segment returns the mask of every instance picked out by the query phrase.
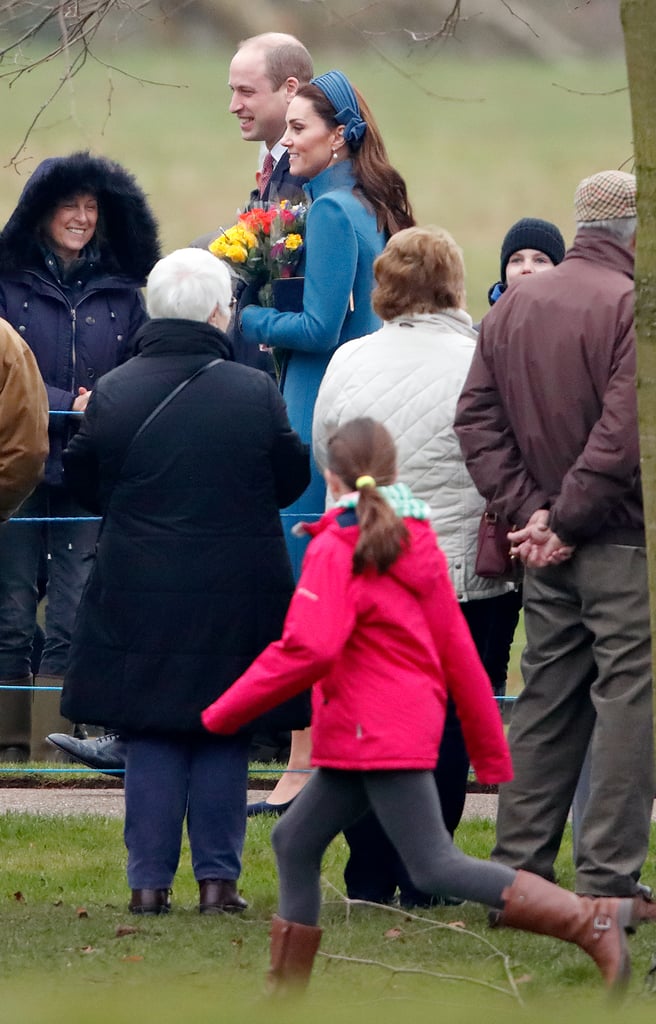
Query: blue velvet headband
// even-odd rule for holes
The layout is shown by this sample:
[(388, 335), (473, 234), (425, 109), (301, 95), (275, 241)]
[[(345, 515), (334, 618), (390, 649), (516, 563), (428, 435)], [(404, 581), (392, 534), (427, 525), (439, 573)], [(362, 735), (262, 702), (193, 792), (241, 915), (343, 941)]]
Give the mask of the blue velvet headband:
[(367, 123), (362, 119), (358, 102), (354, 89), (344, 74), (338, 70), (331, 70), (323, 75), (313, 78), (310, 84), (317, 86), (325, 95), (336, 111), (335, 118), (338, 124), (344, 125), (344, 138), (353, 148), (357, 148), (361, 143), (367, 128)]

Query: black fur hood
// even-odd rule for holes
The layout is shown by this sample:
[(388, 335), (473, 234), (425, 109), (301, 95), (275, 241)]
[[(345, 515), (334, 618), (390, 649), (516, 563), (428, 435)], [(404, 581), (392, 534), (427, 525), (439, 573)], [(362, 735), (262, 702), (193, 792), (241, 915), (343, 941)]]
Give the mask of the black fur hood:
[(78, 152), (68, 156), (48, 158), (40, 163), (27, 181), (15, 209), (0, 235), (0, 273), (29, 269), (43, 264), (43, 256), (40, 248), (39, 225), (60, 200), (80, 192), (92, 192), (98, 199), (99, 217), (96, 239), (103, 271), (127, 277), (142, 284), (160, 255), (157, 224), (144, 193), (132, 175), (116, 162), (85, 152)]

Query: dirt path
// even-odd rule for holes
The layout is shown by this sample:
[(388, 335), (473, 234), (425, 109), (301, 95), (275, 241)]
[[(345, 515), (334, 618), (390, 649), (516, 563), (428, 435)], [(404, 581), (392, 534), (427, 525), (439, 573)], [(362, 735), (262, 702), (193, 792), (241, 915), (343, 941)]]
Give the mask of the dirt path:
[[(115, 789), (56, 789), (22, 788), (18, 789), (4, 788), (0, 790), (0, 813), (11, 812), (21, 812), (46, 815), (76, 815), (91, 814), (122, 818), (124, 809), (123, 791)], [(465, 818), (479, 817), (494, 818), (496, 813), (496, 796), (488, 794), (473, 794), (468, 795), (465, 807)], [(249, 803), (266, 798), (267, 791), (250, 790), (249, 795)]]

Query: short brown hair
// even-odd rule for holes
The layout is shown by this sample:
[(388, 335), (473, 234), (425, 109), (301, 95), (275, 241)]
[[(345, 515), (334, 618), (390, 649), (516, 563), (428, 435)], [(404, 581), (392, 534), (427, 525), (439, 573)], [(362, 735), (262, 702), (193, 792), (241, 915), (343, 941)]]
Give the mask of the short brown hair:
[(448, 232), (438, 227), (411, 227), (398, 232), (391, 237), (382, 254), (374, 261), (374, 271), (377, 284), (372, 297), (373, 309), (384, 320), (414, 313), (429, 313), (463, 306), (465, 299), (465, 271), (462, 251)]
[(265, 53), (265, 67), (267, 76), (271, 84), (273, 91), (277, 91), (286, 81), (290, 77), (296, 78), (302, 86), (309, 81), (313, 74), (313, 66), (311, 57), (305, 46), (298, 42), (284, 44), (268, 49)]

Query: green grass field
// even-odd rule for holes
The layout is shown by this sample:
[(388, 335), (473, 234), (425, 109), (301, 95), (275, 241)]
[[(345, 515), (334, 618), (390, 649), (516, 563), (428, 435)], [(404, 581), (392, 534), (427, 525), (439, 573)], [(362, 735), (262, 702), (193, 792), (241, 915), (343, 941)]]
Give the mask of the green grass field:
[[(473, 1021), (482, 1015), (489, 1024), (527, 1020), (542, 1022), (557, 1013), (564, 1022), (587, 1024), (612, 1015), (593, 963), (573, 946), (517, 932), (487, 929), (485, 910), (472, 904), (407, 914), (385, 908), (347, 906), (341, 897), (345, 846), (341, 837), (331, 845), (324, 863), (323, 939), (306, 1006), (295, 1011), (262, 1002), (262, 982), (267, 963), (268, 922), (276, 901), (276, 878), (269, 838), (272, 821), (259, 819), (249, 823), (241, 887), (251, 906), (243, 916), (201, 918), (196, 911), (197, 894), (185, 844), (173, 894), (174, 911), (167, 917), (140, 919), (128, 914), (121, 821), (99, 817), (51, 818), (8, 813), (0, 817), (1, 882), (0, 1019), (13, 1024), (159, 1024), (267, 1020), (357, 1021), (361, 1024), (428, 1020)], [(631, 940), (635, 972), (620, 1019), (638, 1023), (653, 1018), (654, 1004), (644, 981), (656, 943), (656, 930), (645, 928)], [(493, 824), (487, 821), (464, 822), (457, 835), (460, 846), (472, 855), (487, 857), (493, 841)], [(563, 883), (572, 885), (571, 852), (568, 833), (558, 864)]]
[[(632, 151), (628, 93), (615, 91), (627, 84), (622, 61), (548, 64), (503, 60), (489, 62), (448, 59), (419, 50), (407, 60), (400, 54), (406, 78), (374, 54), (315, 53), (316, 70), (342, 66), (364, 92), (381, 126), (392, 160), (407, 180), (419, 223), (438, 223), (451, 231), (464, 249), (469, 273), (468, 293), (471, 312), (477, 318), (485, 312), (488, 285), (497, 279), (499, 244), (509, 225), (522, 216), (542, 216), (558, 222), (568, 242), (573, 236), (572, 199), (577, 181), (590, 172), (631, 162)], [(133, 170), (149, 195), (160, 221), (165, 250), (178, 247), (221, 224), (229, 226), (252, 185), (257, 162), (257, 147), (240, 140), (235, 117), (228, 113), (227, 68), (232, 51), (145, 50), (119, 46), (103, 54), (108, 63), (126, 70), (131, 78), (98, 64), (89, 64), (40, 119), (19, 164), (20, 176), (8, 165), (34, 116), (55, 87), (62, 68), (47, 64), (11, 85), (6, 77), (0, 81), (3, 130), (0, 145), (0, 224), (9, 216), (28, 171), (45, 156), (87, 146), (116, 158)]]

